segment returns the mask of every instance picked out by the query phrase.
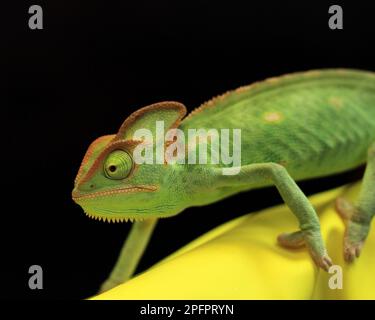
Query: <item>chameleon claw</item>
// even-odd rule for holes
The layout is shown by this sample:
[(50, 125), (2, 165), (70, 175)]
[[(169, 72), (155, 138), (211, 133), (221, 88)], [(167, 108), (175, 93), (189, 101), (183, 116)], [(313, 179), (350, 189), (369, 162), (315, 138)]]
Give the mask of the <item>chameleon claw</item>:
[(358, 213), (358, 209), (352, 204), (348, 201), (342, 198), (338, 198), (336, 201), (336, 209), (339, 214), (343, 220), (345, 224), (344, 245), (343, 255), (346, 262), (351, 263), (360, 256), (363, 246), (369, 230), (369, 223), (360, 219)]
[(310, 250), (311, 255), (316, 265), (317, 266), (322, 269), (328, 272), (329, 268), (333, 265), (332, 259), (329, 257), (327, 253), (326, 253), (322, 255), (318, 255), (314, 253)]
[(362, 241), (356, 244), (350, 244), (350, 243), (346, 241), (344, 248), (344, 257), (345, 261), (349, 262), (349, 263), (354, 261), (354, 260), (360, 256), (362, 248), (364, 244), (364, 242)]
[(333, 264), (332, 259), (326, 254), (322, 257), (321, 262), (321, 263), (320, 267), (326, 271), (328, 272), (330, 266), (331, 267)]
[[(298, 232), (280, 234), (277, 239), (279, 244), (286, 248), (293, 249), (302, 247), (309, 243), (308, 238), (306, 242), (306, 237), (303, 231), (296, 231)], [(309, 248), (310, 254), (315, 264), (319, 267), (328, 272), (330, 266), (333, 264), (331, 259), (327, 253), (321, 254), (314, 250), (312, 245), (307, 245)]]

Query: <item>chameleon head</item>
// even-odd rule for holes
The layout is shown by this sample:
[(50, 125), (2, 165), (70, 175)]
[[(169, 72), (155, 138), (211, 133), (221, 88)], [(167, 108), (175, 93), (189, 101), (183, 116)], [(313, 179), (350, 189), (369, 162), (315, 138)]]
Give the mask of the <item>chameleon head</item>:
[(114, 221), (140, 220), (152, 217), (164, 217), (176, 214), (181, 211), (173, 202), (171, 195), (171, 190), (167, 183), (169, 175), (173, 169), (170, 165), (150, 164), (136, 164), (133, 157), (133, 150), (144, 141), (134, 139), (134, 133), (140, 129), (149, 129), (152, 133), (156, 121), (164, 121), (166, 130), (177, 127), (187, 111), (182, 104), (175, 102), (162, 102), (142, 108), (130, 115), (122, 125), (116, 135), (109, 135), (98, 138), (90, 145), (85, 155), (77, 175), (72, 195), (73, 200), (82, 207), (88, 216), (101, 220)]

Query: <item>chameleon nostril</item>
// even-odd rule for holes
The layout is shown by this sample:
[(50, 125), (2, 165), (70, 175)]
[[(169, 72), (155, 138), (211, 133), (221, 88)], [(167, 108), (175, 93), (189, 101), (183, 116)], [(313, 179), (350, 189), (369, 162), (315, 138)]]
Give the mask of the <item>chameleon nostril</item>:
[(90, 184), (90, 187), (91, 189), (95, 187), (95, 185), (94, 184)]

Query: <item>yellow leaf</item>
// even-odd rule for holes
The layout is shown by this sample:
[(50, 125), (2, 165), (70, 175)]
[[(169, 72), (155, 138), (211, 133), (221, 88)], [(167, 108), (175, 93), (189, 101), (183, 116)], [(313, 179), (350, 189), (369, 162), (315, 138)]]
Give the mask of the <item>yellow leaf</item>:
[(107, 292), (100, 294), (92, 299), (375, 299), (375, 231), (371, 231), (360, 258), (351, 265), (343, 261), (343, 239), (344, 225), (334, 208), (334, 202), (338, 195), (354, 201), (359, 191), (360, 183), (315, 195), (310, 198), (320, 217), (322, 232), (329, 253), (335, 265), (341, 266), (343, 271), (343, 289), (330, 289), (328, 285), (329, 280), (333, 275), (318, 269), (314, 264), (306, 249), (290, 250), (280, 247), (276, 241), (277, 234), (298, 230), (298, 222), (288, 208), (284, 205), (271, 208), (235, 219), (205, 234), (160, 262), (148, 270), (125, 283)]

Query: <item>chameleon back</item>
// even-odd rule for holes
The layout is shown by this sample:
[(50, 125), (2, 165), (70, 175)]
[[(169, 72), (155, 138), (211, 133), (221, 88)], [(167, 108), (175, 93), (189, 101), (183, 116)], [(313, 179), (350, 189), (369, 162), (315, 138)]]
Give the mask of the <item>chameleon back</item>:
[(205, 128), (226, 129), (240, 128), (242, 132), (242, 166), (253, 163), (274, 162), (284, 165), (293, 178), (298, 180), (324, 176), (348, 170), (365, 163), (368, 148), (375, 139), (375, 73), (357, 70), (337, 69), (326, 69), (297, 73), (270, 79), (231, 91), (209, 101), (192, 112), (180, 125), (181, 130)]

